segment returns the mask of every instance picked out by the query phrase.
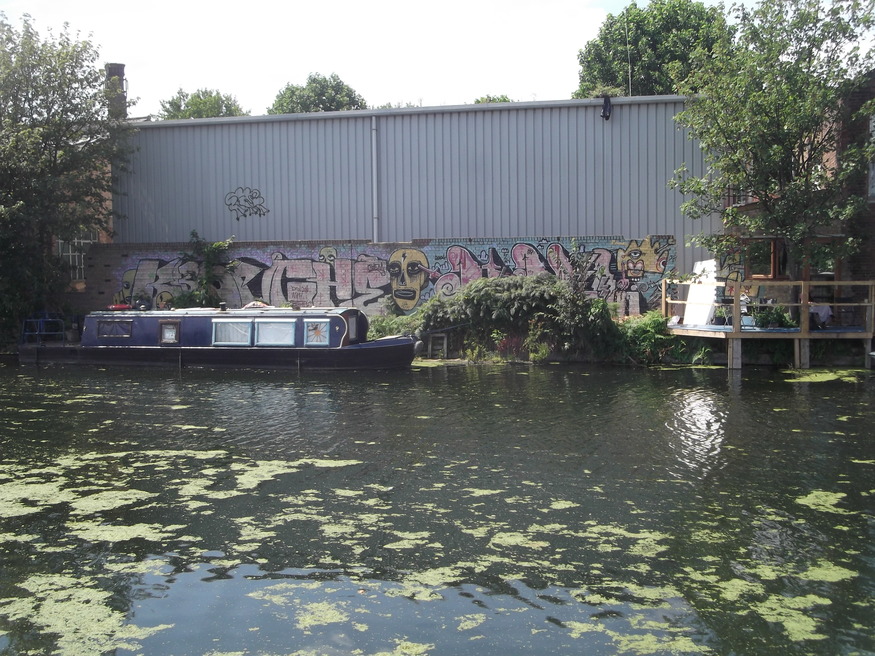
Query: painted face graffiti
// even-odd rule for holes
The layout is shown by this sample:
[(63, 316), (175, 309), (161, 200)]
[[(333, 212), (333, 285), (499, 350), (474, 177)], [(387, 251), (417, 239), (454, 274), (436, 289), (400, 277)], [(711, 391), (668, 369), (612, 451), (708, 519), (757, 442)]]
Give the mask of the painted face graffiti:
[[(470, 245), (445, 241), (425, 246), (375, 247), (373, 251), (352, 253), (352, 257), (344, 257), (344, 251), (336, 245), (277, 251), (270, 249), (241, 250), (234, 253), (235, 269), (222, 275), (218, 292), (229, 307), (240, 307), (258, 298), (275, 305), (288, 303), (301, 307), (354, 306), (364, 310), (381, 307), (382, 299), (390, 297), (398, 309), (408, 314), (433, 295), (450, 298), (468, 283), (485, 277), (531, 276), (549, 273), (570, 281), (577, 275), (586, 295), (617, 302), (633, 314), (657, 307), (661, 296), (658, 282), (673, 265), (675, 242), (669, 235), (622, 242), (605, 238), (572, 245), (576, 256), (573, 260), (567, 244), (542, 240), (537, 245), (529, 242), (505, 242)], [(120, 256), (114, 273), (117, 286), (112, 289), (114, 304), (128, 304), (137, 296), (149, 298), (154, 308), (163, 308), (178, 295), (193, 290), (199, 273), (199, 263), (166, 253), (149, 252), (138, 257)], [(635, 301), (626, 301), (627, 293), (635, 297)]]
[(414, 310), (419, 301), (422, 290), (428, 285), (429, 277), (428, 259), (421, 250), (404, 248), (394, 251), (391, 255), (387, 266), (392, 292), (392, 297), (400, 309), (406, 311)]

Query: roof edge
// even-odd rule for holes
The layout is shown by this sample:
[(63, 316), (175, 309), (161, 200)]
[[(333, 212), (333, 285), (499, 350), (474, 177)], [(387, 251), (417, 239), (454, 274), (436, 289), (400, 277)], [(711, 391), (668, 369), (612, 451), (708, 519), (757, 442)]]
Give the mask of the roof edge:
[[(154, 120), (150, 118), (131, 119), (138, 129), (166, 127), (197, 126), (249, 123), (259, 123), (362, 118), (422, 114), (439, 114), (496, 111), (514, 111), (534, 109), (574, 107), (585, 107), (602, 108), (604, 101), (603, 97), (590, 99), (579, 99), (454, 105), (379, 109), (355, 110), (250, 116), (165, 120)], [(611, 97), (611, 105), (646, 105), (684, 102), (687, 97), (674, 95), (654, 96)]]

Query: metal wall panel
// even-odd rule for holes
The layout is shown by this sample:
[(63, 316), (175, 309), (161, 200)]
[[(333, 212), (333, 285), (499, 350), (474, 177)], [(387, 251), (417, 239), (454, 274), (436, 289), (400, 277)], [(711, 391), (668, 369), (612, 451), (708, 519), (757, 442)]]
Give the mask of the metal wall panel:
[[(117, 242), (187, 241), (193, 229), (206, 239), (217, 240), (233, 236), (242, 241), (369, 239), (371, 210), (370, 119), (362, 116), (332, 117), (319, 120), (273, 120), (269, 117), (231, 121), (176, 121), (142, 125), (133, 142), (136, 149), (130, 164), (131, 173), (122, 175), (115, 206), (126, 217), (116, 223)], [(226, 197), (240, 189), (257, 190), (268, 213), (243, 216), (226, 205)]]
[[(695, 260), (708, 258), (707, 252), (683, 248), (687, 235), (703, 230), (680, 215), (681, 196), (666, 185), (676, 169), (685, 163), (695, 172), (703, 171), (701, 152), (672, 119), (683, 108), (680, 97), (616, 98), (609, 122), (601, 118), (601, 100), (529, 103), (164, 122), (143, 125), (136, 137), (131, 173), (123, 176), (116, 207), (128, 217), (117, 224), (117, 241), (124, 243), (186, 241), (192, 229), (211, 241), (234, 235), (241, 241), (340, 240), (410, 241), (416, 239), (453, 239), (526, 236), (558, 237), (571, 235), (641, 237), (651, 234), (674, 234), (678, 243), (678, 269), (689, 272)], [(243, 216), (226, 204), (226, 196), (239, 188), (258, 191), (268, 214)], [(378, 190), (378, 222), (374, 222), (373, 186)], [(376, 144), (376, 170), (373, 164), (372, 137)]]

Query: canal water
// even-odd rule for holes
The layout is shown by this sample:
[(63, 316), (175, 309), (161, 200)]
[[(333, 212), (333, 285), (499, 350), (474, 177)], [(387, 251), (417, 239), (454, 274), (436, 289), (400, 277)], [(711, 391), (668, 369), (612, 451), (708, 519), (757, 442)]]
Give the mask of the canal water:
[(875, 376), (869, 372), (565, 367), (474, 366), (429, 368), (393, 373), (317, 374), (0, 368), (0, 654), (294, 655), (623, 654), (875, 654)]

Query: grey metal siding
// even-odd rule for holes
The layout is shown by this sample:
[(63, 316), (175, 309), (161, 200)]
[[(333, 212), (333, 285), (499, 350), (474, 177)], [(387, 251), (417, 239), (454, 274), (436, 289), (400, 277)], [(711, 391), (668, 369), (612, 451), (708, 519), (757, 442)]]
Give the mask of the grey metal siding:
[[(371, 215), (369, 121), (364, 118), (353, 120), (335, 118), (317, 121), (263, 122), (252, 121), (233, 123), (170, 122), (141, 128), (133, 143), (137, 149), (130, 162), (131, 173), (120, 177), (120, 193), (115, 199), (116, 207), (126, 217), (116, 224), (116, 240), (123, 243), (186, 241), (192, 229), (207, 239), (223, 239), (233, 234), (241, 241), (270, 241), (324, 239), (369, 239), (371, 230), (368, 222)], [(251, 216), (237, 220), (225, 204), (225, 196), (239, 188), (259, 190), (269, 212), (263, 216)]]
[[(674, 125), (673, 116), (683, 108), (680, 97), (616, 98), (610, 121), (600, 118), (601, 100), (531, 103), (167, 122), (143, 125), (136, 138), (130, 174), (123, 175), (116, 207), (128, 217), (117, 224), (117, 242), (185, 242), (193, 229), (206, 239), (223, 239), (234, 234), (239, 241), (368, 240), (374, 237), (372, 188), (376, 174), (379, 217), (375, 238), (383, 242), (522, 236), (623, 236), (634, 239), (651, 234), (673, 234), (678, 242), (678, 269), (687, 271), (708, 253), (683, 247), (687, 235), (703, 230), (680, 215), (681, 195), (666, 186), (675, 169), (685, 163), (696, 173), (704, 170), (699, 147)], [(269, 214), (239, 218), (225, 204), (225, 196), (239, 187), (259, 190)], [(377, 169), (372, 168), (371, 121), (376, 125)]]

